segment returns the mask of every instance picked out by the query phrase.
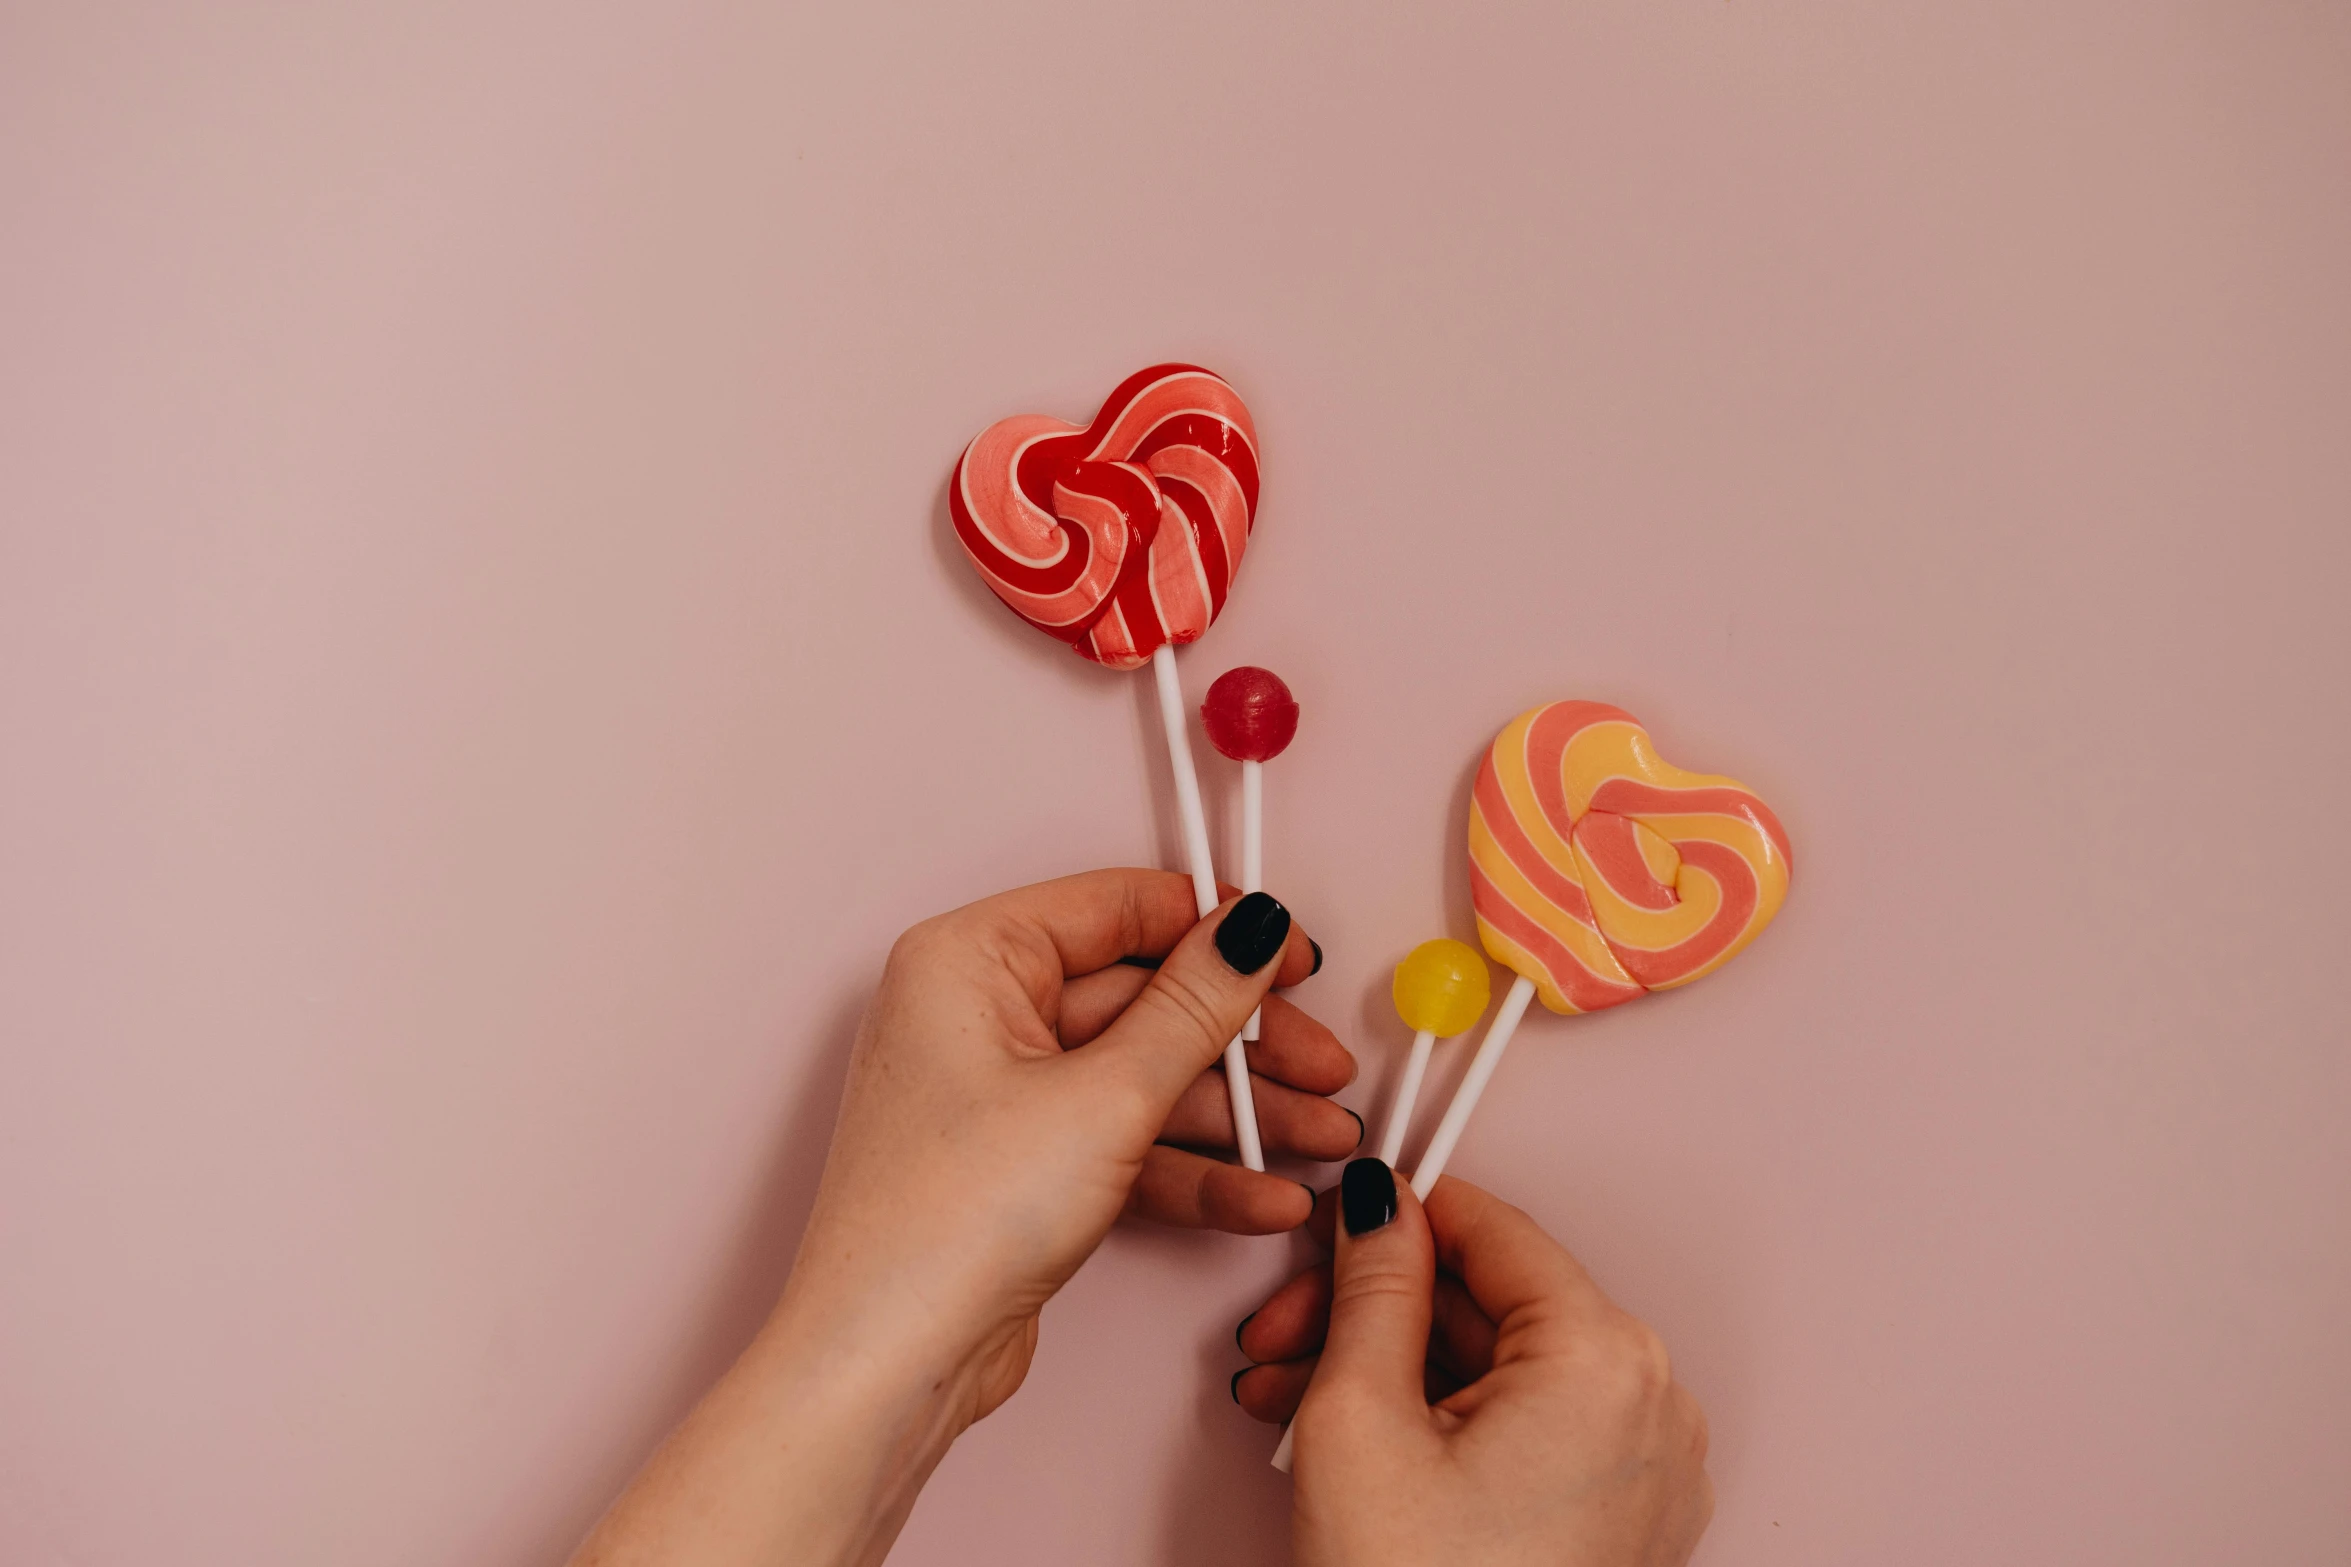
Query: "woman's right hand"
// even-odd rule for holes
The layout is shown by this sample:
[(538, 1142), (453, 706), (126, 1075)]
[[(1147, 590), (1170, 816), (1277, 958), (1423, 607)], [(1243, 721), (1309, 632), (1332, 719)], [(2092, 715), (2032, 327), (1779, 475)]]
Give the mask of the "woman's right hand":
[(1434, 1562), (1592, 1567), (1682, 1567), (1712, 1516), (1704, 1414), (1677, 1382), (1656, 1334), (1605, 1298), (1579, 1264), (1521, 1211), (1458, 1179), (1440, 1179), (1425, 1209), (1378, 1159), (1349, 1164), (1341, 1184), (1335, 1262), (1290, 1280), (1242, 1325), (1240, 1344), (1254, 1364), (1235, 1379), (1235, 1399), (1260, 1420), (1295, 1420), (1294, 1554), (1301, 1567), (1403, 1567)]

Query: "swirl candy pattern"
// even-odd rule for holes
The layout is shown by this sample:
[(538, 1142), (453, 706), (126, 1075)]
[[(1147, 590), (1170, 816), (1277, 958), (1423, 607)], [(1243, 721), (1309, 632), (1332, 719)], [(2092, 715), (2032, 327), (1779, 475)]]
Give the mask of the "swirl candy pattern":
[(1094, 661), (1122, 670), (1140, 665), (1160, 646), (1195, 641), (1221, 613), (1253, 525), (1259, 487), (1256, 437), (1248, 410), (1227, 382), (1199, 366), (1162, 363), (1126, 378), (1085, 428), (1045, 415), (1018, 415), (990, 425), (962, 453), (949, 492), (956, 535), (991, 589), (1023, 620)]
[(1638, 720), (1607, 704), (1566, 700), (1537, 708), (1515, 718), (1493, 743), (1475, 781), (1469, 832), (1473, 902), (1482, 940), (1493, 958), (1534, 982), (1544, 1005), (1561, 1014), (1597, 1010), (1697, 979), (1725, 963), (1760, 933), (1785, 900), (1791, 867), (1788, 839), (1776, 817), (1753, 793), (1730, 778), (1686, 772), (1662, 760)]

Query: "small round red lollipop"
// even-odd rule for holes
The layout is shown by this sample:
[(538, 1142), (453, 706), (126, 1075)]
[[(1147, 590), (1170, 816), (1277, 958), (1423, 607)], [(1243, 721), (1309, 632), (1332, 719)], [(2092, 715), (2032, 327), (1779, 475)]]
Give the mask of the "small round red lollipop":
[(1286, 684), (1271, 671), (1255, 666), (1241, 666), (1225, 672), (1210, 686), (1201, 711), (1209, 739), (1222, 754), (1245, 763), (1261, 763), (1280, 754), (1294, 739), (1300, 709)]
[[(1263, 808), (1262, 763), (1281, 753), (1295, 737), (1300, 709), (1286, 684), (1273, 672), (1256, 666), (1241, 666), (1223, 673), (1210, 687), (1202, 707), (1203, 726), (1217, 751), (1242, 763), (1243, 833), (1241, 884), (1244, 892), (1263, 891)], [(1253, 1014), (1243, 1032), (1244, 1041), (1260, 1038), (1260, 1016)]]

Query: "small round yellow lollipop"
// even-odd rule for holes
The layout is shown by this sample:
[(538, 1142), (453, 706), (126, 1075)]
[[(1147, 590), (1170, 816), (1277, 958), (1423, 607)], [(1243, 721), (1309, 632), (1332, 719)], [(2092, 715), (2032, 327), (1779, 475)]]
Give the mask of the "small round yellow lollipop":
[(1454, 939), (1438, 938), (1416, 946), (1396, 967), (1391, 991), (1398, 1013), (1417, 1033), (1384, 1135), (1380, 1157), (1394, 1167), (1436, 1038), (1460, 1035), (1475, 1025), (1489, 1004), (1491, 987), (1487, 961), (1475, 948)]

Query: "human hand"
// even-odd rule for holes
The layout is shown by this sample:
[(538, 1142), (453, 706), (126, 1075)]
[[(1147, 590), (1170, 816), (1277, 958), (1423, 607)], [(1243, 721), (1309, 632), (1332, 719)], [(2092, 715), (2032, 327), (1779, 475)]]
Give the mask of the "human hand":
[[(1361, 1122), (1323, 1097), (1352, 1079), (1354, 1061), (1329, 1031), (1267, 990), (1312, 974), (1320, 955), (1273, 899), (1253, 894), (1199, 921), (1189, 878), (1139, 869), (1072, 877), (992, 898), (914, 927), (896, 945), (862, 1024), (817, 1200), (782, 1299), (755, 1341), (646, 1465), (577, 1551), (576, 1567), (874, 1567), (887, 1552), (930, 1470), (956, 1435), (1018, 1387), (1036, 1343), (1039, 1311), (1121, 1214), (1257, 1234), (1304, 1223), (1313, 1197), (1294, 1182), (1224, 1164), (1195, 1151), (1236, 1142), (1218, 1057), (1262, 999), (1263, 1038), (1248, 1048), (1260, 1125), (1268, 1151), (1341, 1158), (1361, 1140)], [(1121, 959), (1161, 960), (1155, 972)]]
[(1238, 1339), (1254, 1365), (1235, 1378), (1234, 1397), (1257, 1419), (1295, 1422), (1293, 1549), (1299, 1567), (1542, 1563), (1549, 1567), (1682, 1567), (1712, 1516), (1705, 1417), (1677, 1382), (1657, 1335), (1605, 1298), (1578, 1263), (1521, 1211), (1453, 1177), (1439, 1180), (1425, 1208), (1377, 1159), (1351, 1162), (1341, 1183), (1335, 1261), (1285, 1283), (1242, 1327)]
[[(1304, 980), (1320, 956), (1279, 904), (1261, 894), (1199, 920), (1189, 879), (1172, 873), (1122, 869), (1076, 876), (993, 897), (916, 926), (898, 941), (860, 1029), (824, 1179), (778, 1316), (857, 1349), (911, 1358), (946, 1379), (953, 1433), (1003, 1402), (1026, 1374), (1043, 1303), (1070, 1277), (1122, 1212), (1167, 1223), (1267, 1234), (1303, 1224), (1313, 1203), (1306, 1187), (1193, 1152), (1236, 1143), (1220, 1054), (1263, 999), (1263, 1037), (1248, 1047), (1258, 1119), (1268, 1152), (1342, 1158), (1362, 1140), (1361, 1122), (1323, 1097), (1351, 1080), (1355, 1062), (1330, 1031), (1267, 989)], [(1120, 960), (1161, 959), (1156, 971)]]

